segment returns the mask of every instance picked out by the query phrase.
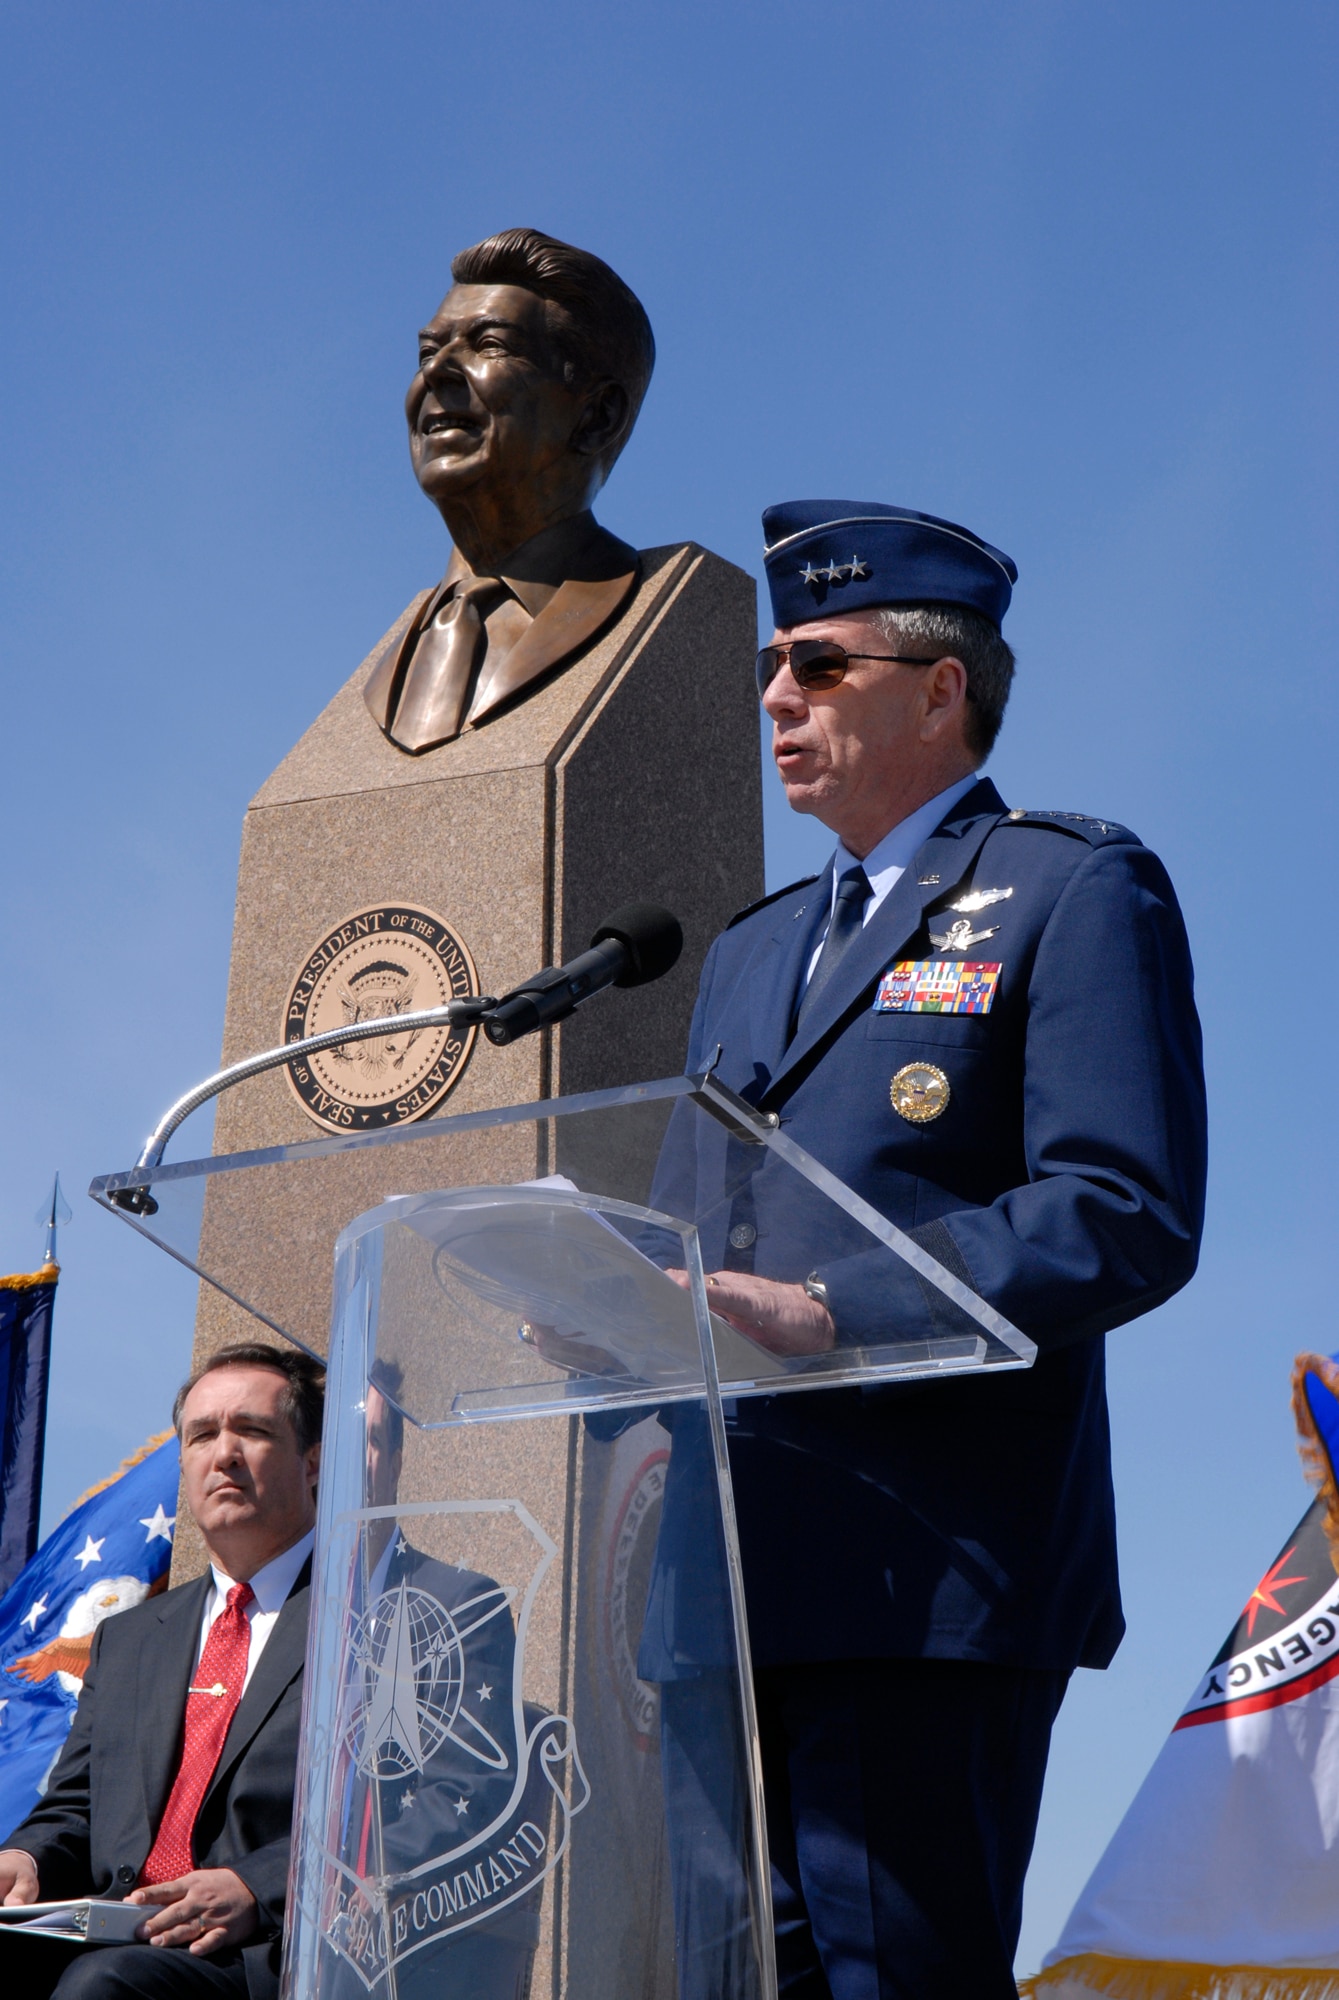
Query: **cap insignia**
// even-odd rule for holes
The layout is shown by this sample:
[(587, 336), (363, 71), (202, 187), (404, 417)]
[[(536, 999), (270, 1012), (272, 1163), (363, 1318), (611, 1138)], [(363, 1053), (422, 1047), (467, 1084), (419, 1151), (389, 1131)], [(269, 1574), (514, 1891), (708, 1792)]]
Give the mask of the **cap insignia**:
[(802, 565), (799, 572), (803, 581), (812, 587), (822, 583), (839, 584), (868, 577), (871, 573), (869, 566), (858, 555), (854, 555), (848, 563), (829, 562), (825, 567), (815, 567), (809, 564)]

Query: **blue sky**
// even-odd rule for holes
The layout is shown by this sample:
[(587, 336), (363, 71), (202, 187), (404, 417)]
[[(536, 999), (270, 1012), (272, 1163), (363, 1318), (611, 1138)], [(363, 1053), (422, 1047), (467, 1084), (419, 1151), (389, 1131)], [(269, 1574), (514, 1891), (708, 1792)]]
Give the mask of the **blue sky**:
[[(1109, 1343), (1129, 1639), (1109, 1674), (1078, 1676), (1058, 1731), (1019, 1963), (1036, 1965), (1203, 1663), (1306, 1502), (1286, 1412), (1288, 1362), (1300, 1346), (1339, 1347), (1333, 1296), (1335, 931), (1333, 809), (1336, 528), (1335, 11), (1324, 4), (977, 4), (517, 4), (70, 4), (14, 0), (0, 29), (3, 518), (0, 528), (5, 853), (0, 1001), (0, 1267), (31, 1268), (41, 1247), (30, 1217), (59, 1166), (75, 1207), (56, 1314), (48, 1517), (161, 1423), (189, 1351), (194, 1292), (182, 1273), (82, 1198), (91, 1174), (128, 1164), (159, 1109), (218, 1060), (240, 818), (250, 795), (411, 594), (441, 570), (442, 529), (410, 478), (400, 413), (417, 327), (446, 288), (450, 254), (493, 229), (527, 221), (599, 251), (635, 286), (654, 320), (661, 360), (639, 427), (598, 512), (642, 546), (692, 536), (758, 574), (762, 506), (804, 493), (895, 500), (963, 520), (1014, 555), (1022, 572), (1007, 630), (1021, 658), (1017, 693), (991, 771), (1011, 803), (1088, 810), (1129, 823), (1165, 857), (1182, 896), (1196, 954), (1212, 1097), (1213, 1182), (1203, 1269), (1186, 1294)], [(768, 777), (769, 879), (779, 885), (824, 856), (820, 829), (791, 820)]]

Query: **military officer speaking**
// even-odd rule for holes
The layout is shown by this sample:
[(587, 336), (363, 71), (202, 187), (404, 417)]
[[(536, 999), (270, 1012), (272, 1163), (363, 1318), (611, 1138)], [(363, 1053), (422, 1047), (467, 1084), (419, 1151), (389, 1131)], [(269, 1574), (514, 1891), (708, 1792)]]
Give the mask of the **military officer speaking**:
[[(758, 685), (789, 805), (818, 818), (838, 839), (829, 868), (745, 910), (717, 940), (704, 966), (687, 1067), (716, 1072), (1039, 1344), (1030, 1371), (738, 1402), (730, 1439), (762, 1737), (781, 1993), (801, 2000), (990, 2000), (1015, 1993), (1011, 1968), (1052, 1725), (1074, 1666), (1105, 1667), (1121, 1640), (1103, 1336), (1174, 1294), (1194, 1273), (1202, 1223), (1207, 1138), (1200, 1041), (1183, 919), (1163, 865), (1126, 827), (1075, 812), (1010, 810), (981, 770), (1001, 724), (1014, 664), (1000, 630), (1017, 572), (1008, 557), (958, 525), (889, 504), (806, 500), (774, 507), (763, 516), (775, 635), (758, 656)], [(766, 1277), (763, 1231), (709, 1279), (714, 1309), (779, 1352), (804, 1353), (876, 1337), (862, 1259), (818, 1264), (803, 1284)], [(885, 1259), (879, 1312), (902, 1339), (933, 1331), (939, 1294)], [(677, 1170), (671, 1143), (660, 1174), (667, 1191)]]

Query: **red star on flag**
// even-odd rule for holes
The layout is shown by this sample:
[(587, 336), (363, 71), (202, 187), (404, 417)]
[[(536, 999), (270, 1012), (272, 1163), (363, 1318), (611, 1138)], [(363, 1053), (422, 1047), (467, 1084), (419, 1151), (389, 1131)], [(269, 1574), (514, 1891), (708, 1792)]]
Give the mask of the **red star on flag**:
[(1307, 1581), (1303, 1576), (1283, 1576), (1279, 1574), (1295, 1553), (1295, 1545), (1282, 1555), (1266, 1573), (1252, 1593), (1246, 1607), (1248, 1636), (1253, 1636), (1254, 1624), (1260, 1608), (1264, 1607), (1280, 1613), (1285, 1609), (1275, 1594), (1278, 1590)]

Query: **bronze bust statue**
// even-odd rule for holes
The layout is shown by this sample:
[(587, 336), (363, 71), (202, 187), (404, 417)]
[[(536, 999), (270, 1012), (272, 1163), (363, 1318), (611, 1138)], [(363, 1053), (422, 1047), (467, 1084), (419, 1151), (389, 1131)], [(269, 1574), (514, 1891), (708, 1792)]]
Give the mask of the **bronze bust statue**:
[(654, 365), (654, 339), (645, 311), (631, 291), (602, 260), (532, 229), (514, 229), (491, 237), (454, 257), (452, 289), (419, 337), (419, 366), (405, 400), (411, 455), (418, 483), (442, 514), (454, 546), (445, 575), (400, 635), (385, 647), (365, 686), (366, 705), (391, 742), (410, 755), (429, 751), (485, 719), (575, 653), (619, 614), (638, 582), (638, 554), (595, 523), (590, 506), (630, 435)]

